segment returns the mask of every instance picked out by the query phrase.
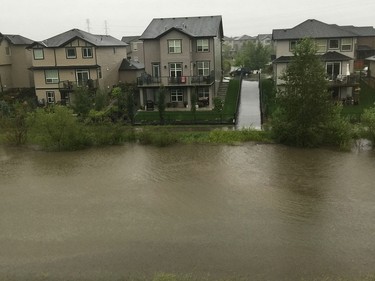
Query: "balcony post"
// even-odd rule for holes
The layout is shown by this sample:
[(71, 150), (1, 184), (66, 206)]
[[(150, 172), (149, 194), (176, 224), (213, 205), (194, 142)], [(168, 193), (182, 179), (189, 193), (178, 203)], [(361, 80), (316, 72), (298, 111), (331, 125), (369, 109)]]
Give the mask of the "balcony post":
[(139, 88), (140, 92), (140, 96), (139, 94), (140, 98), (140, 104), (142, 108), (144, 105), (143, 89), (144, 88)]

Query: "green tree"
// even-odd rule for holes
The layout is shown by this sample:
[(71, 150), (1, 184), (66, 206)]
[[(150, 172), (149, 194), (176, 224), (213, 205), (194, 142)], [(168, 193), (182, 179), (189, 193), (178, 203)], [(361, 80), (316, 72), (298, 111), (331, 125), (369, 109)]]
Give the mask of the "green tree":
[(79, 87), (74, 93), (72, 99), (71, 106), (76, 114), (80, 115), (78, 116), (86, 117), (90, 111), (93, 107), (93, 103), (94, 103), (92, 94), (88, 89), (84, 87)]
[(132, 125), (134, 123), (135, 111), (135, 103), (134, 96), (136, 92), (136, 88), (132, 85), (128, 87), (126, 93), (126, 104), (127, 114), (128, 118)]
[[(282, 89), (278, 91), (276, 101), (277, 108), (273, 115), (271, 124), (273, 134), (276, 140), (285, 144), (306, 147), (315, 147), (324, 143), (337, 144), (341, 145), (348, 140), (348, 126), (346, 121), (340, 118), (340, 110), (334, 104), (328, 90), (327, 83), (325, 79), (325, 70), (323, 64), (316, 55), (317, 48), (311, 39), (303, 39), (296, 46), (293, 59), (281, 77), (285, 84)], [(331, 132), (335, 132), (334, 136)]]
[(40, 142), (44, 148), (48, 149), (61, 151), (62, 150), (73, 150), (79, 148), (85, 144), (85, 135), (82, 130), (81, 126), (77, 119), (73, 114), (72, 110), (64, 106), (55, 106), (45, 109), (38, 109), (29, 117), (29, 121), (37, 137), (37, 142)]
[(162, 126), (165, 122), (165, 112), (166, 106), (165, 102), (166, 94), (166, 90), (163, 84), (159, 89), (158, 94), (158, 108), (160, 123)]
[(26, 102), (22, 103), (17, 102), (10, 106), (5, 102), (1, 100), (0, 105), (0, 126), (5, 133), (6, 139), (10, 144), (20, 145), (26, 143), (28, 134), (29, 127), (27, 121), (27, 117), (30, 110), (29, 106)]
[(254, 70), (263, 69), (268, 62), (269, 64), (271, 57), (271, 51), (272, 51), (270, 46), (263, 46), (259, 41), (258, 43), (248, 42), (242, 48), (237, 55), (235, 59), (235, 64), (239, 66), (247, 67)]
[(372, 142), (373, 148), (375, 145), (375, 107), (370, 107), (372, 108), (365, 109), (361, 117), (362, 125), (364, 127), (363, 132), (364, 132), (363, 135)]

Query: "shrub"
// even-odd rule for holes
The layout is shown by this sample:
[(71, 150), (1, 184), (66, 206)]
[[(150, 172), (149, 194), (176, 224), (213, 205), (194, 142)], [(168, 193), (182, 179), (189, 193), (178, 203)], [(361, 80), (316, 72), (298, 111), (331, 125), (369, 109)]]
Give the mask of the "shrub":
[(362, 123), (364, 130), (363, 135), (372, 142), (372, 143), (374, 147), (375, 141), (375, 107), (370, 108), (366, 109), (365, 109), (361, 119), (362, 119)]
[(142, 130), (138, 132), (137, 137), (137, 138), (141, 144), (148, 145), (153, 145), (161, 147), (164, 147), (172, 144), (177, 142), (177, 136), (164, 129), (161, 130), (159, 129), (143, 128)]

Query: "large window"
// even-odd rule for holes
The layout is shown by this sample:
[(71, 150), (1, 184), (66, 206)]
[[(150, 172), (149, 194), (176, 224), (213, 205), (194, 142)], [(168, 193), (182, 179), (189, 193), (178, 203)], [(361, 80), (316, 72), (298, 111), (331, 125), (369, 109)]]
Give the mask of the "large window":
[(92, 58), (93, 56), (92, 47), (83, 47), (82, 50), (82, 54), (83, 58)]
[(209, 76), (210, 70), (210, 65), (209, 61), (200, 61), (202, 62), (197, 62), (198, 77), (199, 76)]
[(170, 63), (170, 77), (181, 77), (182, 75), (182, 63)]
[(87, 83), (90, 78), (89, 71), (88, 69), (77, 69), (76, 72), (77, 85), (81, 87), (82, 86), (87, 86)]
[(335, 49), (333, 50), (339, 49), (339, 39), (330, 39), (329, 42), (329, 49)]
[(47, 84), (52, 84), (59, 83), (59, 79), (58, 70), (45, 70), (45, 80)]
[(69, 59), (75, 59), (77, 57), (76, 52), (76, 48), (72, 47), (68, 47), (67, 49), (66, 47), (66, 57)]
[(171, 92), (171, 102), (182, 102), (183, 100), (183, 93), (182, 89), (172, 89)]
[(352, 38), (345, 38), (341, 39), (341, 51), (351, 51), (352, 49)]
[(201, 87), (203, 88), (198, 88), (198, 99), (201, 100), (205, 100), (207, 99), (208, 101), (209, 97), (209, 88), (207, 87)]
[(291, 43), (289, 45), (289, 49), (291, 52), (294, 51), (298, 42), (297, 40), (292, 40), (288, 43)]
[(36, 48), (38, 49), (33, 49), (33, 55), (35, 60), (43, 60), (44, 58), (44, 53), (42, 48)]
[(339, 74), (341, 74), (341, 63), (339, 62), (327, 62), (326, 64), (326, 68), (327, 74), (329, 79), (332, 80), (336, 79)]
[(46, 94), (47, 103), (50, 104), (51, 104), (55, 102), (55, 95), (54, 91), (47, 91)]
[(197, 42), (197, 52), (208, 52), (209, 50), (209, 40), (207, 39), (198, 39)]
[(327, 40), (325, 39), (318, 39), (316, 40), (317, 52), (321, 53), (325, 53), (327, 50)]
[(158, 78), (160, 77), (160, 64), (158, 63), (153, 63), (152, 66), (152, 76)]
[(171, 53), (181, 53), (182, 51), (181, 44), (181, 40), (168, 40), (168, 52)]

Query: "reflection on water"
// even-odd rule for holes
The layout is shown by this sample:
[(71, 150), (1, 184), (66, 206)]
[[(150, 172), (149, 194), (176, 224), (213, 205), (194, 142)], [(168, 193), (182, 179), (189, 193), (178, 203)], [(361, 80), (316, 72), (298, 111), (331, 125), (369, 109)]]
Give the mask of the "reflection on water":
[(374, 272), (375, 256), (375, 232), (374, 151), (344, 153), (326, 150), (304, 150), (272, 145), (245, 144), (241, 146), (226, 146), (190, 145), (161, 148), (130, 145), (64, 153), (48, 153), (16, 148), (0, 148), (0, 276), (36, 276), (43, 272), (54, 278), (96, 279), (159, 272), (198, 273), (221, 277), (240, 275), (249, 276), (254, 280), (285, 280), (337, 275), (356, 276)]

